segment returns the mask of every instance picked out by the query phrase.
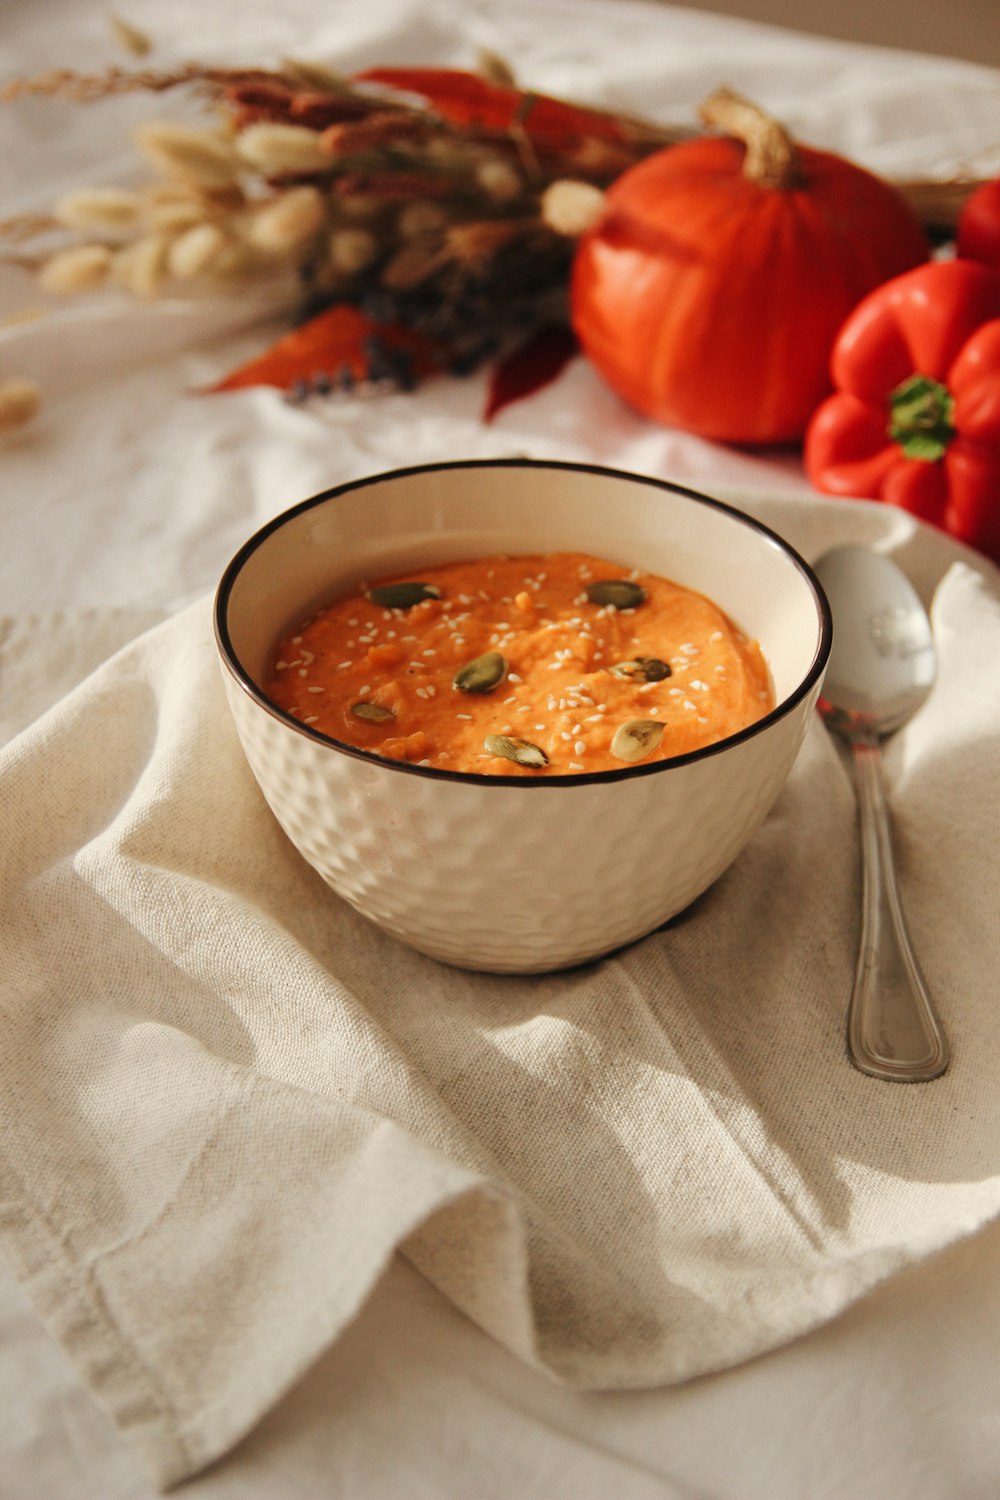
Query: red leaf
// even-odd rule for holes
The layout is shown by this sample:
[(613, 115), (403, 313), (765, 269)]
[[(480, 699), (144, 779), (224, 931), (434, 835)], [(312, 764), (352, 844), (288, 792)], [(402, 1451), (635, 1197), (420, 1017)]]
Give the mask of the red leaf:
[(499, 361), (492, 371), (483, 420), (488, 423), (505, 406), (531, 395), (556, 379), (566, 365), (580, 350), (573, 331), (563, 325), (551, 325), (538, 330), (509, 355)]
[(371, 343), (373, 339), (389, 352), (408, 356), (413, 377), (418, 379), (445, 365), (446, 350), (402, 326), (374, 322), (351, 304), (336, 304), (277, 340), (267, 351), (239, 367), (207, 389), (210, 394), (263, 385), (289, 390), (301, 381), (306, 383), (323, 376), (334, 378), (346, 368), (357, 381), (370, 375)]
[(456, 124), (474, 123), (493, 129), (506, 130), (518, 122), (530, 138), (540, 144), (564, 144), (583, 135), (617, 143), (628, 141), (627, 133), (615, 118), (605, 113), (580, 107), (549, 96), (495, 84), (475, 74), (456, 69), (438, 68), (378, 67), (356, 74), (356, 81), (377, 83), (418, 95), (425, 100), (444, 118)]

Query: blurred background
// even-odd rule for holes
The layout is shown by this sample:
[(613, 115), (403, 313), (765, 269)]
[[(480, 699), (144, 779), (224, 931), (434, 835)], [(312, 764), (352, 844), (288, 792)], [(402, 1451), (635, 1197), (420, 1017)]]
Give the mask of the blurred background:
[(714, 12), (865, 44), (917, 50), (928, 54), (960, 58), (994, 67), (1000, 66), (1000, 0), (947, 0), (944, 4), (930, 0), (682, 0), (689, 8)]

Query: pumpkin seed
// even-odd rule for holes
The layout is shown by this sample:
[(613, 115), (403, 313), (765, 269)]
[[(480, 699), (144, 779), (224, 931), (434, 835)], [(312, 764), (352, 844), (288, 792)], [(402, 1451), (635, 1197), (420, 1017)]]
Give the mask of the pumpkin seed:
[(491, 651), (471, 660), (460, 668), (453, 678), (452, 684), (454, 688), (464, 693), (485, 694), (496, 688), (504, 680), (509, 666), (500, 652)]
[(610, 668), (612, 675), (625, 680), (648, 682), (661, 681), (673, 674), (669, 663), (657, 658), (638, 657), (617, 663)]
[(597, 580), (588, 584), (585, 591), (588, 599), (595, 604), (616, 609), (625, 609), (638, 607), (645, 601), (646, 595), (645, 591), (639, 584), (627, 579)]
[(615, 758), (628, 762), (644, 759), (658, 748), (664, 732), (664, 724), (655, 720), (631, 719), (620, 725), (616, 731), (611, 742), (610, 751)]
[(362, 700), (351, 705), (350, 711), (354, 717), (367, 722), (380, 723), (395, 719), (396, 715), (392, 709), (367, 700)]
[(525, 739), (503, 735), (488, 735), (484, 740), (484, 747), (490, 754), (504, 758), (527, 767), (538, 768), (548, 764), (548, 757), (541, 748)]
[(390, 609), (408, 609), (424, 600), (441, 597), (441, 590), (435, 585), (424, 582), (414, 581), (375, 586), (366, 591), (366, 597), (371, 603)]

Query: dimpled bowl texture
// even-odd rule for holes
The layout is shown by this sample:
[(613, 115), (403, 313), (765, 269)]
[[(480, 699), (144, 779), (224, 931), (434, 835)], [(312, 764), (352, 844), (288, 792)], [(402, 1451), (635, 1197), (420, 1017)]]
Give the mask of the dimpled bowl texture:
[[(535, 972), (577, 965), (647, 934), (688, 905), (730, 865), (767, 814), (794, 762), (818, 694), (830, 647), (830, 611), (812, 572), (782, 540), (738, 511), (668, 483), (594, 467), (525, 459), (449, 463), (397, 471), (338, 487), (304, 502), (272, 521), (246, 543), (225, 572), (216, 598), (216, 632), (228, 697), (243, 748), (265, 798), (291, 841), (338, 895), (398, 940), (451, 965), (495, 972)], [(262, 692), (276, 640), (322, 604), (362, 582), (457, 559), (576, 550), (660, 574), (710, 596), (761, 646), (773, 677), (777, 706), (766, 718), (717, 746), (663, 762), (538, 779), (445, 772), (382, 759), (327, 738), (283, 714)]]

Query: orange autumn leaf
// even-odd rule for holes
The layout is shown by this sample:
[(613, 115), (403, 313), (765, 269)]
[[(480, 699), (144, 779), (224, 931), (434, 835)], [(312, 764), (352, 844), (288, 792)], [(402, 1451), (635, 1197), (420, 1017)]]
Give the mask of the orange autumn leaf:
[(351, 304), (343, 303), (330, 307), (278, 339), (263, 353), (237, 368), (208, 388), (209, 394), (265, 385), (289, 391), (301, 382), (307, 385), (320, 377), (333, 378), (348, 370), (356, 382), (372, 376), (372, 345), (402, 360), (415, 381), (444, 366), (446, 353), (443, 347), (400, 325), (377, 323)]
[(572, 104), (553, 97), (496, 83), (458, 68), (374, 67), (354, 76), (356, 81), (380, 84), (415, 94), (424, 99), (445, 119), (458, 124), (473, 124), (506, 131), (518, 123), (537, 144), (559, 144), (584, 135), (623, 144), (629, 137), (620, 122), (607, 113)]

